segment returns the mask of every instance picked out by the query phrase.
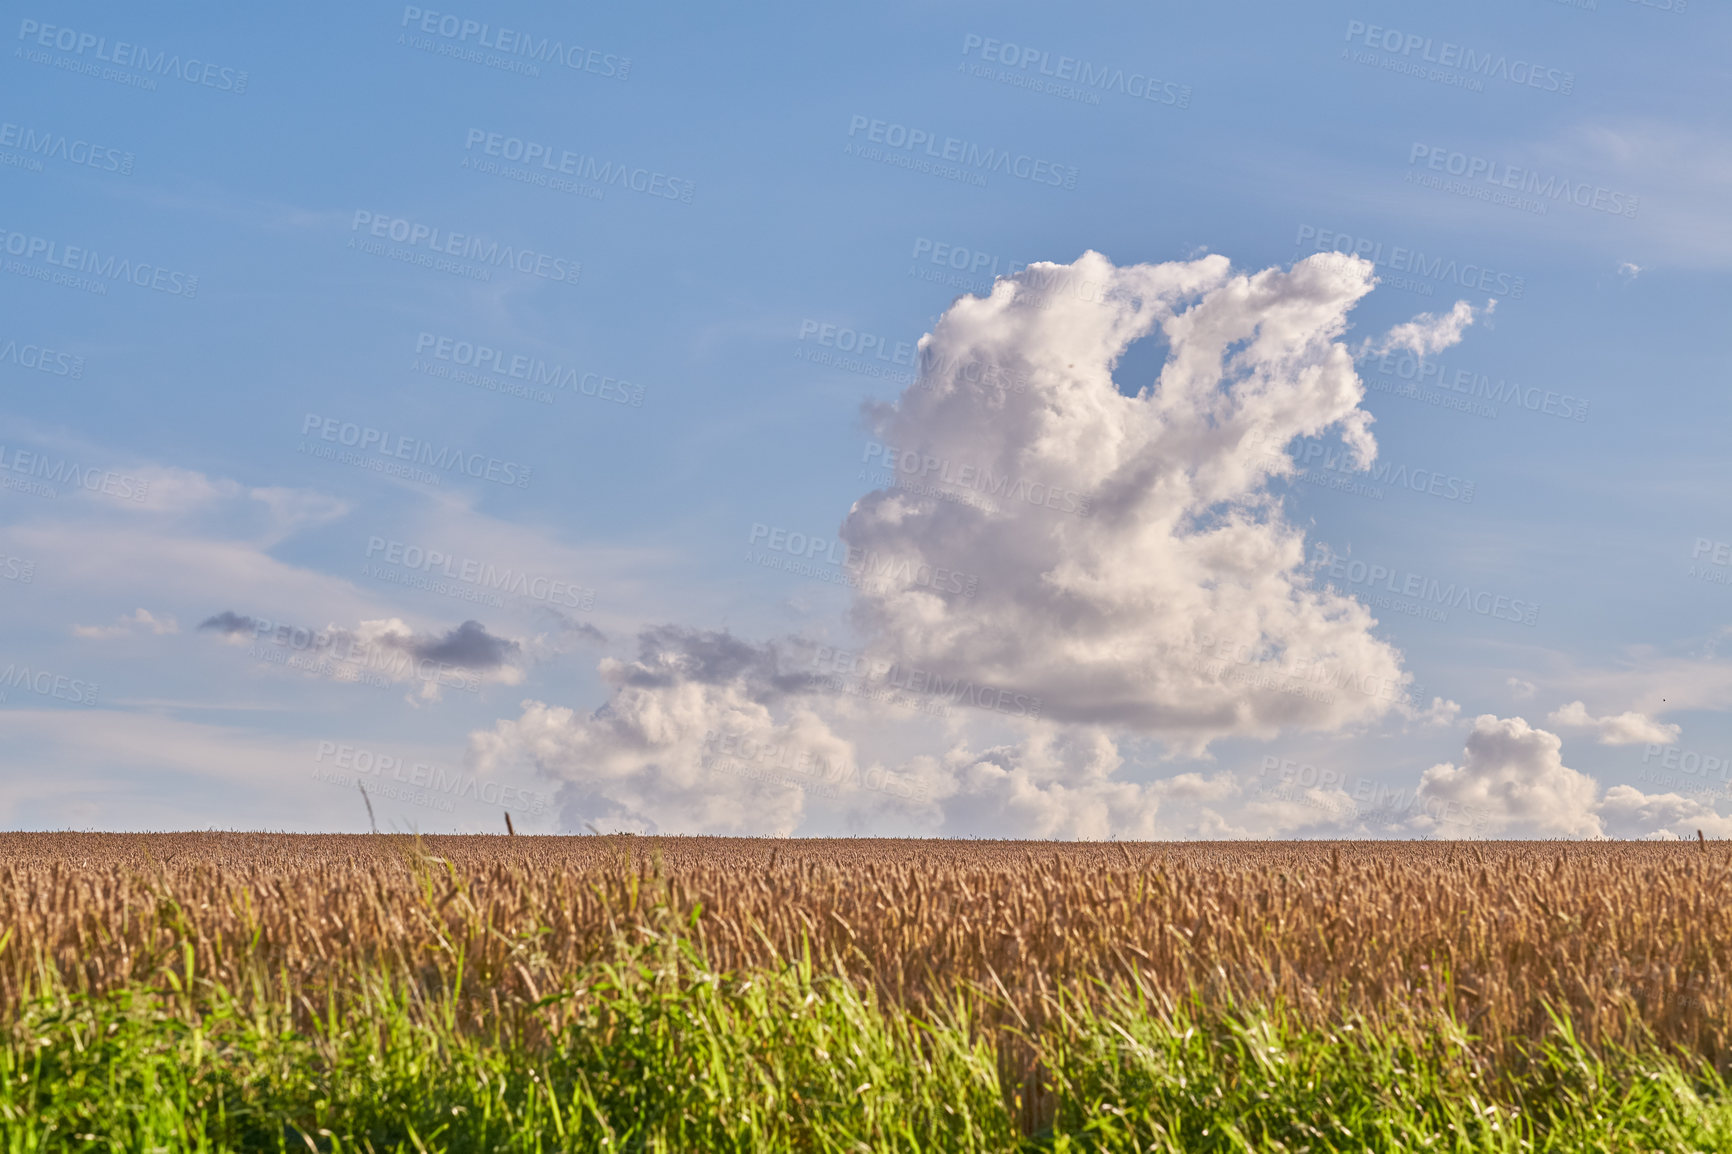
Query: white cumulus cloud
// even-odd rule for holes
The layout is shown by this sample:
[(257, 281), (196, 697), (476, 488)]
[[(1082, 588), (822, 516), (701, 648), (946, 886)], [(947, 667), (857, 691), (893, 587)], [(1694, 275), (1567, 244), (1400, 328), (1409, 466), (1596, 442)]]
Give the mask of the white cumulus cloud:
[(1593, 837), (1603, 832), (1595, 811), (1597, 785), (1591, 777), (1563, 765), (1559, 736), (1533, 727), (1520, 717), (1501, 719), (1487, 713), (1476, 718), (1467, 740), (1461, 765), (1443, 762), (1424, 771), (1419, 790), (1420, 796), (1469, 809), (1486, 818), (1489, 833), (1529, 837)]
[[(1352, 357), (1341, 341), (1350, 308), (1373, 286), (1370, 263), (1330, 252), (1281, 268), (1236, 276), (1224, 257), (1120, 268), (1091, 251), (1069, 266), (1041, 264), (997, 282), (988, 298), (959, 298), (920, 343), (923, 375), (896, 404), (873, 413), (879, 439), (902, 455), (919, 454), (925, 488), (977, 489), (988, 500), (964, 502), (892, 486), (857, 500), (841, 531), (873, 580), (857, 593), (854, 616), (879, 655), (943, 675), (1016, 688), (1041, 697), (1047, 719), (1131, 728), (1195, 750), (1225, 735), (1269, 736), (1286, 727), (1331, 731), (1387, 713), (1408, 681), (1397, 651), (1374, 635), (1371, 612), (1350, 598), (1313, 586), (1304, 569), (1304, 536), (1267, 488), (1271, 477), (1293, 473), (1291, 458), (1266, 448), (1334, 429), (1363, 464), (1377, 453)], [(1164, 342), (1167, 354), (1158, 376), (1122, 392), (1113, 372), (1134, 341)], [(942, 569), (979, 578), (972, 597), (915, 577)]]
[(1430, 706), (1418, 715), (1417, 721), (1429, 726), (1445, 726), (1454, 724), (1460, 712), (1461, 707), (1457, 702), (1439, 697), (1433, 697)]
[(1721, 838), (1732, 836), (1732, 819), (1720, 815), (1710, 806), (1674, 793), (1649, 795), (1627, 785), (1618, 785), (1607, 790), (1599, 810), (1608, 836), (1622, 838), (1641, 838), (1664, 840), (1695, 837), (1699, 829), (1705, 836)]
[[(1594, 779), (1563, 764), (1561, 738), (1518, 717), (1503, 718), (1487, 713), (1476, 718), (1460, 763), (1435, 764), (1422, 775), (1419, 797), (1473, 814), (1476, 824), (1491, 836), (1658, 838), (1692, 835), (1698, 827), (1710, 836), (1732, 836), (1732, 818), (1723, 818), (1711, 807), (1675, 794), (1650, 795), (1625, 784), (1609, 788), (1602, 798)], [(1429, 815), (1415, 819), (1414, 829), (1425, 830), (1435, 823)]]
[(1658, 722), (1642, 712), (1630, 711), (1616, 715), (1593, 717), (1579, 699), (1548, 714), (1547, 723), (1558, 727), (1592, 730), (1600, 744), (1617, 745), (1644, 744), (1668, 744), (1677, 740), (1682, 728), (1676, 724)]
[(566, 827), (647, 832), (789, 835), (804, 814), (805, 791), (853, 774), (854, 750), (805, 704), (789, 695), (805, 686), (806, 678), (780, 673), (777, 648), (752, 644), (727, 634), (664, 627), (640, 634), (637, 660), (602, 659), (599, 670), (612, 691), (608, 703), (589, 713), (527, 700), (520, 716), (471, 735), (470, 761), (479, 771), (492, 772), (522, 761), (560, 783), (557, 799)]
[(1450, 312), (1441, 316), (1427, 313), (1418, 314), (1412, 320), (1393, 326), (1379, 342), (1366, 344), (1366, 353), (1379, 356), (1396, 351), (1406, 351), (1421, 359), (1444, 350), (1459, 343), (1465, 331), (1478, 317), (1491, 315), (1495, 309), (1496, 299), (1489, 299), (1483, 309), (1476, 310), (1465, 300), (1457, 301)]

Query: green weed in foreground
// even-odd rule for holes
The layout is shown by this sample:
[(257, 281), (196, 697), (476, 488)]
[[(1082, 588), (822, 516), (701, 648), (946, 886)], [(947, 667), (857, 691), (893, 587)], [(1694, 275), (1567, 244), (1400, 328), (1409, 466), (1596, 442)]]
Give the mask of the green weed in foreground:
[(1466, 1037), (1447, 1027), (1435, 1035), (1300, 1030), (1276, 1009), (1156, 1012), (1135, 993), (1063, 1004), (1030, 1040), (1041, 1048), (1058, 1108), (1050, 1131), (1022, 1137), (999, 1085), (997, 1055), (958, 1006), (941, 1021), (923, 1021), (805, 965), (751, 974), (714, 974), (687, 944), (665, 943), (573, 976), (566, 995), (576, 1020), (537, 1045), (501, 1028), (483, 1037), (456, 1028), (446, 1011), (379, 978), (355, 982), (343, 1007), (327, 1006), (312, 1030), (290, 1028), (286, 1008), (214, 988), (129, 992), (112, 998), (42, 997), (17, 1019), (0, 1051), (0, 1132), (6, 1154), (34, 1151), (961, 1151), (1732, 1150), (1732, 1108), (1719, 1081), (1654, 1054), (1594, 1059), (1562, 1029), (1512, 1088), (1493, 1093)]
[(1208, 1022), (1183, 1013), (1166, 1018), (1148, 1013), (1140, 999), (1120, 996), (1101, 1009), (1073, 1008), (1050, 1034), (1047, 1052), (1059, 1103), (1053, 1150), (1250, 1151), (1732, 1151), (1732, 1106), (1719, 1079), (1658, 1055), (1621, 1055), (1609, 1062), (1597, 1059), (1576, 1042), (1564, 1025), (1522, 1075), (1495, 1091), (1472, 1057), (1471, 1040), (1448, 1021), (1429, 1034), (1371, 1033), (1349, 1026), (1330, 1032), (1295, 1028), (1278, 1009), (1216, 1014)]

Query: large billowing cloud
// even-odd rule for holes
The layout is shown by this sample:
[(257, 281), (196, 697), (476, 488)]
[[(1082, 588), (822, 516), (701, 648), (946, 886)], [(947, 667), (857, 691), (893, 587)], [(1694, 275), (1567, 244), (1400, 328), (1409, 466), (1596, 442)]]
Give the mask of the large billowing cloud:
[(1554, 836), (1577, 837), (1595, 836), (1604, 832), (1595, 810), (1597, 787), (1593, 779), (1562, 764), (1560, 737), (1532, 727), (1521, 717), (1502, 719), (1488, 714), (1477, 717), (1467, 740), (1462, 764), (1444, 763), (1427, 768), (1421, 779), (1420, 796), (1469, 808), (1488, 816), (1492, 832), (1538, 837)]
[(811, 675), (782, 673), (776, 647), (751, 644), (729, 634), (663, 627), (641, 633), (637, 660), (603, 659), (598, 669), (611, 690), (610, 701), (590, 714), (529, 700), (518, 717), (471, 736), (471, 763), (489, 773), (522, 760), (563, 784), (557, 797), (565, 827), (649, 832), (791, 834), (801, 820), (807, 788), (825, 788), (854, 772), (853, 749), (801, 701), (789, 695), (807, 686)]
[[(843, 794), (839, 808), (853, 820), (891, 819), (946, 834), (1051, 837), (1243, 835), (1220, 811), (1242, 791), (1230, 775), (1127, 782), (1113, 734), (1138, 731), (1195, 752), (1220, 736), (1271, 736), (1284, 729), (1338, 731), (1397, 709), (1444, 724), (1458, 707), (1437, 699), (1430, 714), (1410, 705), (1399, 653), (1376, 637), (1369, 609), (1310, 581), (1302, 530), (1289, 522), (1270, 483), (1296, 471), (1281, 446), (1334, 432), (1365, 465), (1377, 452), (1345, 334), (1349, 310), (1374, 284), (1369, 262), (1322, 253), (1292, 267), (1236, 276), (1224, 258), (1118, 268), (1092, 251), (1069, 266), (1042, 264), (998, 282), (987, 298), (960, 298), (921, 342), (921, 377), (894, 406), (874, 412), (879, 453), (903, 483), (861, 497), (841, 529), (858, 582), (854, 618), (869, 650), (861, 667), (896, 670), (896, 685), (979, 686), (1039, 698), (1039, 708), (989, 720), (1021, 735), (977, 753), (965, 734), (947, 737), (948, 752), (857, 772), (854, 746), (829, 728), (864, 707), (813, 677), (785, 673), (779, 646), (669, 626), (642, 633), (637, 660), (600, 663), (611, 700), (591, 713), (536, 702), (472, 740), (472, 756), (485, 770), (524, 760), (559, 780), (566, 825), (691, 832), (792, 832), (812, 791), (786, 785), (788, 766), (820, 763), (855, 783), (876, 772), (899, 787)], [(1165, 346), (1164, 363), (1148, 381), (1114, 381), (1127, 349), (1145, 337)], [(1454, 342), (1473, 313), (1418, 320), (1427, 349)], [(972, 489), (982, 500), (944, 499)]]
[[(1139, 730), (1194, 749), (1225, 735), (1271, 736), (1284, 727), (1330, 731), (1379, 716), (1405, 695), (1399, 653), (1374, 636), (1371, 612), (1351, 598), (1313, 587), (1305, 573), (1303, 531), (1288, 522), (1268, 482), (1293, 472), (1291, 458), (1268, 448), (1335, 429), (1363, 465), (1376, 455), (1352, 357), (1342, 341), (1349, 310), (1373, 285), (1371, 264), (1338, 254), (1316, 254), (1292, 267), (1234, 276), (1225, 257), (1119, 268), (1092, 251), (1069, 266), (1041, 264), (996, 283), (989, 297), (959, 299), (920, 343), (923, 379), (874, 417), (887, 457), (904, 473), (914, 461), (922, 486), (880, 489), (857, 501), (841, 532), (862, 563), (855, 621), (882, 655), (937, 674), (1014, 687), (1042, 698), (1042, 717)], [(1156, 380), (1115, 382), (1114, 369), (1133, 343), (1145, 337), (1166, 343), (1167, 357)], [(991, 500), (971, 503), (933, 497), (932, 488), (976, 489)], [(941, 571), (966, 573), (972, 596), (926, 577)]]

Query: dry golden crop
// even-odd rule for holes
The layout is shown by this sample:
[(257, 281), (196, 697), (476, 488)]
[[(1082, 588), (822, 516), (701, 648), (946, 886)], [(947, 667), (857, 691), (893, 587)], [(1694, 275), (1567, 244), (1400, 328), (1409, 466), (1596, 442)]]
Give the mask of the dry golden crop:
[(687, 926), (719, 968), (774, 965), (803, 951), (868, 982), (884, 996), (919, 1006), (972, 983), (996, 995), (1001, 1019), (1042, 1013), (1053, 991), (1138, 975), (1158, 996), (1264, 1000), (1276, 994), (1305, 1022), (1339, 1022), (1346, 1014), (1393, 1027), (1445, 1011), (1496, 1048), (1546, 1034), (1549, 1005), (1568, 1012), (1588, 1044), (1657, 1042), (1706, 1056), (1724, 1071), (1732, 1054), (1732, 845), (1687, 843), (1221, 843), (1143, 844), (607, 837), (317, 836), (215, 833), (158, 835), (0, 834), (0, 1004), (10, 1008), (51, 967), (70, 985), (95, 990), (192, 969), (237, 990), (261, 979), (312, 1004), (369, 964), (431, 986), (464, 959), (463, 1013), (476, 1024), (507, 1020), (617, 942)]

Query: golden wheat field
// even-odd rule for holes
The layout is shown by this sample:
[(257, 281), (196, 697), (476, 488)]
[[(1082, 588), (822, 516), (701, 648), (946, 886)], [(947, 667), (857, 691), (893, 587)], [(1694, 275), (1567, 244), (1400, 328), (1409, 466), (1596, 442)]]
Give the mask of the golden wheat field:
[(309, 1007), (367, 965), (433, 985), (462, 957), (462, 1013), (477, 1026), (535, 1002), (621, 939), (683, 932), (699, 940), (717, 967), (744, 970), (801, 956), (862, 979), (883, 997), (918, 1006), (964, 987), (990, 991), (1001, 1016), (1039, 1015), (1053, 993), (1137, 976), (1159, 996), (1282, 1001), (1304, 1021), (1336, 1021), (1346, 1014), (1393, 1026), (1446, 1011), (1479, 1037), (1516, 1041), (1545, 1032), (1549, 1006), (1568, 1011), (1588, 1043), (1660, 1041), (1728, 1066), (1732, 1051), (1732, 846), (1722, 843), (1064, 843), (612, 837), (357, 836), (208, 833), (137, 835), (69, 834), (0, 835), (0, 998), (9, 1010), (52, 969), (69, 986), (94, 991), (192, 969), (233, 989), (270, 987)]

